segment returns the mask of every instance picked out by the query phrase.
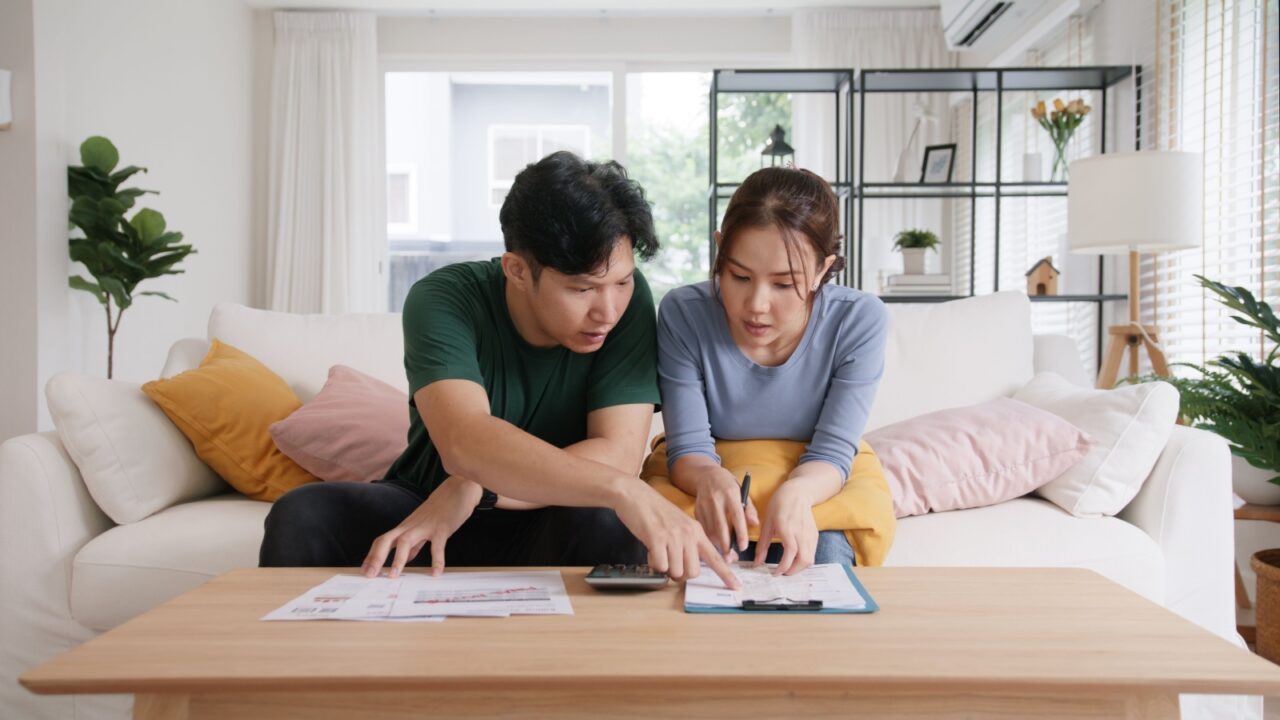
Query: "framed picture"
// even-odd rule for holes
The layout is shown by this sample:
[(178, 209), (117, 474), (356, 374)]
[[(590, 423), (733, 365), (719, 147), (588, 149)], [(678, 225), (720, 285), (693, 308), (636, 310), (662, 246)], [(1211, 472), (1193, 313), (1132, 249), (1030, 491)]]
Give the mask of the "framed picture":
[(956, 143), (926, 146), (922, 170), (921, 183), (950, 183), (956, 148)]

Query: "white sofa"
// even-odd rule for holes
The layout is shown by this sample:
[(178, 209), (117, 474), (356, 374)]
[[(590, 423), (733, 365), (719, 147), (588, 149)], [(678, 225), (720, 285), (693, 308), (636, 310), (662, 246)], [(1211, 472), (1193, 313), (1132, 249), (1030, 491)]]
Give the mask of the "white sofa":
[[(256, 565), (263, 520), (270, 506), (230, 492), (170, 507), (134, 523), (115, 526), (95, 503), (55, 431), (10, 438), (0, 449), (0, 718), (125, 718), (130, 700), (122, 696), (36, 697), (16, 684), (17, 675), (229, 569)], [(1091, 568), (1222, 637), (1243, 645), (1235, 631), (1230, 570), (1234, 556), (1228, 450), (1221, 438), (1178, 426), (1136, 499), (1117, 517), (1077, 519), (1042, 498), (1024, 497), (995, 506), (901, 519), (887, 565), (1065, 566)], [(1032, 336), (1029, 300), (1015, 292), (940, 304), (890, 306), (892, 327), (885, 372), (868, 430), (929, 411), (1008, 396), (1040, 370), (1053, 370), (1085, 387), (1090, 385), (1073, 342), (1064, 336)], [(343, 362), (404, 389), (400, 319), (395, 315), (343, 316), (286, 315), (224, 304), (213, 309), (207, 334), (244, 350), (284, 377), (305, 402), (320, 389), (331, 365)], [(1260, 712), (1259, 698), (1184, 697), (1184, 717), (1242, 717)], [(174, 344), (160, 376), (167, 377), (198, 365), (208, 341), (188, 339)]]

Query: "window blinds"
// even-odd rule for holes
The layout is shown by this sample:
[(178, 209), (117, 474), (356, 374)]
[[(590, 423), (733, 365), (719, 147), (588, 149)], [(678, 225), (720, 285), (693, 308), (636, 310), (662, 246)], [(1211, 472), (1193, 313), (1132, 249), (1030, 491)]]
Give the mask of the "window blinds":
[(1280, 72), (1277, 11), (1280, 0), (1157, 0), (1154, 51), (1143, 77), (1143, 148), (1200, 152), (1204, 163), (1204, 243), (1202, 249), (1143, 256), (1141, 271), (1143, 321), (1157, 325), (1169, 361), (1201, 363), (1227, 351), (1241, 351), (1260, 356), (1267, 351), (1262, 334), (1232, 321), (1213, 294), (1201, 289), (1193, 274), (1246, 288), (1275, 306), (1280, 298)]

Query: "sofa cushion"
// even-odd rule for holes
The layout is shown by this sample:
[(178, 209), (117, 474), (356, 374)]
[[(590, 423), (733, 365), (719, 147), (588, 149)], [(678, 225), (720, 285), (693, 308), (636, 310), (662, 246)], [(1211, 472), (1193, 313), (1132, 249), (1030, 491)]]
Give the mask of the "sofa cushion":
[(403, 334), (400, 314), (309, 315), (259, 310), (232, 303), (218, 303), (211, 312), (207, 335), (233, 345), (255, 357), (285, 380), (304, 403), (313, 398), (323, 386), (333, 365), (340, 364), (355, 368), (408, 394), (408, 384), (403, 363)]
[(73, 562), (70, 602), (73, 617), (84, 626), (97, 630), (107, 630), (230, 569), (257, 566), (265, 518), (272, 505), (249, 499), (234, 492), (168, 508), (135, 523), (115, 527), (89, 541), (78, 553)]
[(1077, 567), (1091, 569), (1157, 603), (1164, 603), (1165, 562), (1160, 546), (1139, 528), (1115, 517), (1077, 518), (1042, 498), (1026, 497), (983, 508), (930, 514), (900, 519), (895, 542), (885, 566)]
[(1071, 423), (1051, 413), (1008, 398), (997, 399), (964, 407), (937, 411), (886, 426), (865, 434), (862, 439), (879, 455), (893, 498), (896, 517), (993, 505), (1031, 492), (1079, 462), (1089, 450), (1089, 438)]
[(94, 501), (116, 524), (136, 522), (164, 508), (226, 491), (226, 483), (196, 455), (187, 439), (135, 383), (72, 373), (61, 373), (50, 379), (45, 388), (50, 413), (62, 444), (76, 464)]
[(886, 347), (885, 369), (865, 429), (870, 430), (936, 410), (975, 404), (999, 397), (1007, 397), (1033, 377), (1034, 344), (1030, 318), (1030, 300), (1021, 292), (1004, 292), (943, 303), (889, 304), (890, 332)]
[(301, 403), (282, 379), (249, 355), (216, 339), (201, 366), (173, 377), (144, 384), (141, 388), (164, 412), (191, 442), (197, 455), (238, 491), (258, 500), (273, 501), (289, 490), (316, 479), (279, 450), (272, 440), (268, 427), (301, 407)]
[(316, 396), (286, 418), (271, 425), (270, 432), (277, 447), (306, 470), (322, 480), (364, 482), (379, 479), (406, 448), (410, 423), (407, 394), (353, 368), (337, 365), (330, 369), (328, 381)]
[(1117, 514), (1136, 496), (1164, 448), (1176, 421), (1180, 403), (1179, 393), (1170, 383), (1157, 382), (1123, 386), (1108, 390), (1081, 388), (1053, 373), (1042, 373), (1015, 394), (1015, 398), (1063, 417), (1088, 434), (1093, 442), (1090, 452), (1082, 461), (1039, 489), (1038, 493), (1075, 515), (1089, 517)]

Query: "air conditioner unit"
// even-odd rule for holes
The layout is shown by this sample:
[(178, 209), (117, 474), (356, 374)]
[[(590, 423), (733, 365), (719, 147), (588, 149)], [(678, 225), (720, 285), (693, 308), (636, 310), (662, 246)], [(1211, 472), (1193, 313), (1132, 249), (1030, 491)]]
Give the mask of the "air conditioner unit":
[(1081, 0), (941, 0), (942, 24), (948, 48), (957, 51), (981, 50), (999, 52), (1014, 44), (1028, 46), (1072, 13), (1080, 9)]

